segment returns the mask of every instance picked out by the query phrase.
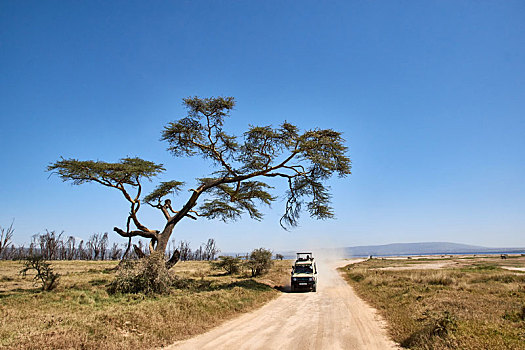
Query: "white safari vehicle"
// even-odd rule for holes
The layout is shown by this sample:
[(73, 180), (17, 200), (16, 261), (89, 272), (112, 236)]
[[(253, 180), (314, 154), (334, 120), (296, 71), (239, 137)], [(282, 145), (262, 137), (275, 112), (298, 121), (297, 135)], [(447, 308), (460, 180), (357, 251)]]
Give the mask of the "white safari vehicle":
[(316, 293), (317, 285), (317, 269), (315, 260), (311, 252), (302, 252), (297, 254), (297, 258), (292, 268), (291, 279), (291, 292), (302, 290), (310, 290)]

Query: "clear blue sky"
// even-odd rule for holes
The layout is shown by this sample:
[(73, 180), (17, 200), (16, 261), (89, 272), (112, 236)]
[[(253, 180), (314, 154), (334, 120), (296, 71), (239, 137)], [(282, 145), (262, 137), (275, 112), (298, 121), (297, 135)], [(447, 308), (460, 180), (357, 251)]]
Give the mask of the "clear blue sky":
[[(525, 246), (525, 2), (521, 1), (437, 1), (98, 1), (0, 1), (0, 163), (0, 226), (6, 227), (15, 219), (15, 242), (29, 242), (31, 235), (50, 229), (83, 238), (95, 232), (110, 232), (115, 241), (124, 242), (111, 231), (113, 226), (124, 226), (128, 205), (118, 192), (95, 185), (72, 186), (46, 174), (45, 167), (60, 157), (114, 161), (125, 156), (137, 156), (165, 164), (169, 172), (162, 178), (192, 181), (210, 171), (204, 160), (171, 158), (158, 138), (165, 123), (185, 116), (181, 100), (185, 96), (234, 96), (238, 102), (227, 128), (240, 134), (248, 124), (277, 125), (285, 119), (304, 128), (333, 128), (344, 132), (353, 162), (353, 176), (331, 181), (337, 220), (316, 222), (304, 216), (299, 227), (288, 233), (277, 224), (284, 203), (277, 201), (260, 223), (247, 218), (230, 224), (203, 220), (186, 222), (177, 227), (173, 237), (191, 241), (194, 246), (213, 236), (223, 251), (242, 251), (262, 246), (277, 250), (327, 246), (382, 244), (394, 242), (445, 241), (493, 246)], [(163, 225), (158, 213), (143, 207), (144, 221), (151, 227)]]

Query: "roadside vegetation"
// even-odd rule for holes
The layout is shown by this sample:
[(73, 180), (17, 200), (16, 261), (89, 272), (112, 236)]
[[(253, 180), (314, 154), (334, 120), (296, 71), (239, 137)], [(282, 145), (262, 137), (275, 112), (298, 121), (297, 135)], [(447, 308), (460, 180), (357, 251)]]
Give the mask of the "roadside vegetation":
[[(53, 272), (60, 275), (60, 283), (51, 291), (42, 292), (42, 287), (34, 283), (32, 270), (27, 270), (25, 278), (20, 272), (24, 267), (23, 261), (0, 261), (0, 348), (11, 349), (68, 349), (72, 348), (93, 349), (132, 349), (157, 348), (201, 333), (238, 314), (255, 309), (279, 295), (278, 289), (285, 281), (288, 276), (290, 261), (275, 261), (267, 273), (255, 278), (251, 278), (252, 270), (243, 265), (235, 274), (218, 271), (208, 261), (181, 261), (169, 271), (169, 279), (158, 281), (161, 289), (148, 293), (111, 293), (111, 287), (115, 282), (118, 272), (114, 269), (117, 261), (51, 261)], [(140, 260), (129, 263), (136, 264), (147, 263)], [(149, 268), (156, 268), (160, 264), (150, 264)], [(135, 266), (131, 271), (141, 270)]]
[(503, 267), (525, 267), (525, 256), (493, 257), (447, 257), (438, 258), (406, 259), (372, 259), (345, 267), (340, 269), (346, 279), (354, 288), (359, 296), (376, 308), (387, 321), (389, 331), (393, 339), (404, 347), (412, 349), (523, 349), (525, 342), (525, 272), (504, 269)]

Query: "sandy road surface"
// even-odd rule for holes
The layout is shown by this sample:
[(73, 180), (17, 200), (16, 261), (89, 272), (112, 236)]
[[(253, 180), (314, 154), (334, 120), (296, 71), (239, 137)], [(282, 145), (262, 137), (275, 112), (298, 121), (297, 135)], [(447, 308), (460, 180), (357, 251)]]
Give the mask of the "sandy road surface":
[(334, 269), (338, 266), (348, 264), (349, 261), (332, 263), (318, 261), (319, 279), (317, 293), (285, 293), (260, 309), (232, 320), (206, 333), (186, 341), (173, 344), (165, 349), (369, 349), (397, 349), (396, 345), (388, 339), (383, 324), (373, 309), (356, 296), (353, 290)]

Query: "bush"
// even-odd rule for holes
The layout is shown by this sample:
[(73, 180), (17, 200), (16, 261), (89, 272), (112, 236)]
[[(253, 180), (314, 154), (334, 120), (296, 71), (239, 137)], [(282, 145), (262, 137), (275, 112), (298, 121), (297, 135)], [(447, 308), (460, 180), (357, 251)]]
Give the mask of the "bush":
[(50, 264), (45, 261), (42, 256), (28, 256), (24, 262), (24, 268), (19, 272), (25, 277), (29, 270), (35, 270), (36, 274), (34, 277), (35, 283), (42, 283), (42, 291), (51, 291), (57, 286), (60, 275), (54, 272)]
[(456, 283), (456, 281), (445, 273), (441, 272), (438, 272), (424, 277), (423, 280), (425, 282), (432, 285), (440, 285), (447, 286), (452, 285)]
[(248, 268), (251, 268), (252, 277), (258, 276), (268, 272), (271, 267), (273, 263), (272, 258), (272, 251), (262, 248), (258, 248), (251, 252), (250, 257), (246, 264)]
[(241, 260), (239, 257), (221, 256), (220, 256), (218, 261), (212, 262), (211, 264), (213, 269), (218, 270), (224, 269), (227, 273), (228, 274), (236, 274), (240, 272), (241, 266)]
[(401, 342), (401, 346), (407, 348), (414, 348), (433, 349), (432, 344), (436, 344), (437, 338), (447, 344), (446, 348), (457, 348), (453, 341), (453, 337), (449, 337), (457, 330), (457, 321), (454, 315), (445, 310), (441, 316), (434, 315), (429, 318), (425, 325), (414, 332), (406, 339)]
[(365, 279), (365, 275), (357, 272), (358, 273), (349, 273), (348, 275), (352, 280), (356, 282), (360, 282)]
[(107, 289), (109, 294), (122, 293), (127, 293), (162, 294), (168, 292), (173, 280), (166, 266), (163, 254), (156, 252), (148, 256), (137, 261), (127, 261), (122, 264), (115, 279), (110, 283)]
[(444, 311), (443, 315), (435, 320), (432, 326), (432, 335), (442, 337), (446, 337), (449, 333), (454, 332), (457, 328), (457, 321), (454, 315), (448, 311)]
[(509, 320), (514, 322), (525, 321), (525, 306), (524, 304), (521, 308), (516, 311), (506, 312), (503, 317), (505, 320)]

